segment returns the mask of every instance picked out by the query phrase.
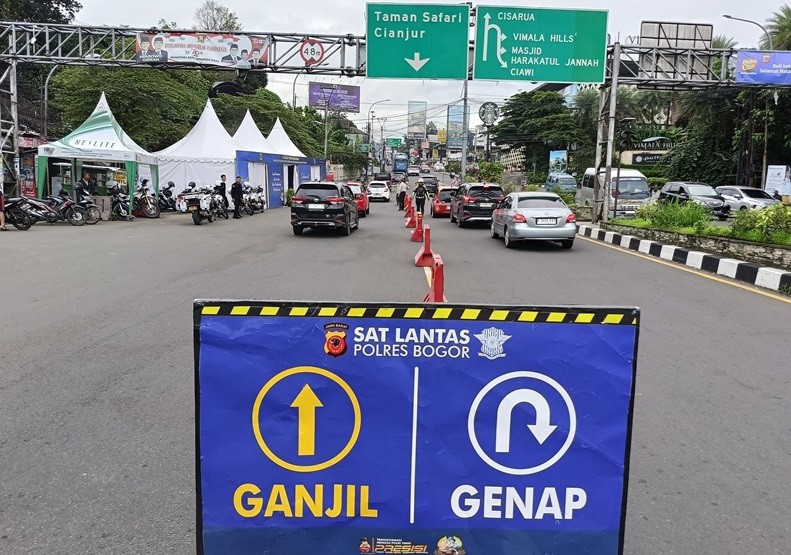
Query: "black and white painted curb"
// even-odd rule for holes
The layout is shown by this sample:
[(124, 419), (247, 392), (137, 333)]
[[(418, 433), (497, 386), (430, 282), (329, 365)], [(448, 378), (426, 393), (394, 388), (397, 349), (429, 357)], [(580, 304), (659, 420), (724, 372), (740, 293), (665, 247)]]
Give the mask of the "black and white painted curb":
[(791, 291), (791, 273), (775, 268), (760, 266), (734, 259), (726, 258), (707, 253), (685, 249), (677, 246), (665, 244), (628, 235), (621, 234), (586, 225), (578, 225), (578, 234), (652, 256), (682, 264), (697, 269), (714, 273), (753, 285), (771, 290), (778, 291), (782, 288), (787, 291)]

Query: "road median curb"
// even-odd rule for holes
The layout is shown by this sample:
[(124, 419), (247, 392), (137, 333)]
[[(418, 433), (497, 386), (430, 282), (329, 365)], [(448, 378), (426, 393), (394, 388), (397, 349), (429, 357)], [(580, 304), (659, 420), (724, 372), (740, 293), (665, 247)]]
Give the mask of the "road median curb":
[(735, 259), (687, 249), (602, 229), (588, 225), (578, 225), (577, 230), (579, 235), (666, 260), (727, 277), (762, 288), (791, 293), (791, 273), (776, 268), (761, 266)]

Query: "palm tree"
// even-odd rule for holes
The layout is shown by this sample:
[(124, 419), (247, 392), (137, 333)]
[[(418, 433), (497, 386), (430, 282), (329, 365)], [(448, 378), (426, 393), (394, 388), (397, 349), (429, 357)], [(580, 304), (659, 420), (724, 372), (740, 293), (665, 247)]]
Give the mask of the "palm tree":
[(736, 47), (738, 43), (734, 38), (725, 36), (721, 34), (713, 37), (712, 42), (712, 49), (732, 49)]
[[(786, 4), (781, 7), (779, 11), (773, 13), (772, 17), (767, 20), (767, 30), (772, 39), (774, 50), (787, 50), (791, 49), (791, 7)], [(761, 48), (769, 48), (764, 39), (761, 44)]]

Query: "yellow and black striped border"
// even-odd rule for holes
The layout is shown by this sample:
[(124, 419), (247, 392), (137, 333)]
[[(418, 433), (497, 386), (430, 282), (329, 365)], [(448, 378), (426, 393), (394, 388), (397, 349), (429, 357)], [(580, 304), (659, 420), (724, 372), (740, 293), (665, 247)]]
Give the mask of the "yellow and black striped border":
[(360, 318), (475, 321), (582, 324), (639, 325), (639, 308), (565, 307), (540, 307), (433, 305), (376, 304), (364, 303), (343, 304), (284, 302), (238, 301), (201, 301), (195, 301), (195, 317), (208, 316), (255, 316), (278, 317), (318, 317), (355, 319)]

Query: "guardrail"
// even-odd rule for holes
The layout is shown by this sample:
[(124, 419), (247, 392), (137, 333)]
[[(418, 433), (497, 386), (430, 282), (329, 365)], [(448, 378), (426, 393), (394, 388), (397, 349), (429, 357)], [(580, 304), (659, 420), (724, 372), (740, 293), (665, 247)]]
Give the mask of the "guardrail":
[(429, 281), (429, 290), (422, 302), (439, 303), (447, 302), (444, 292), (444, 263), (440, 255), (431, 250), (431, 229), (429, 225), (422, 229), (422, 218), (420, 218), (423, 238), (423, 243), (415, 257), (415, 267), (430, 268), (431, 277)]

